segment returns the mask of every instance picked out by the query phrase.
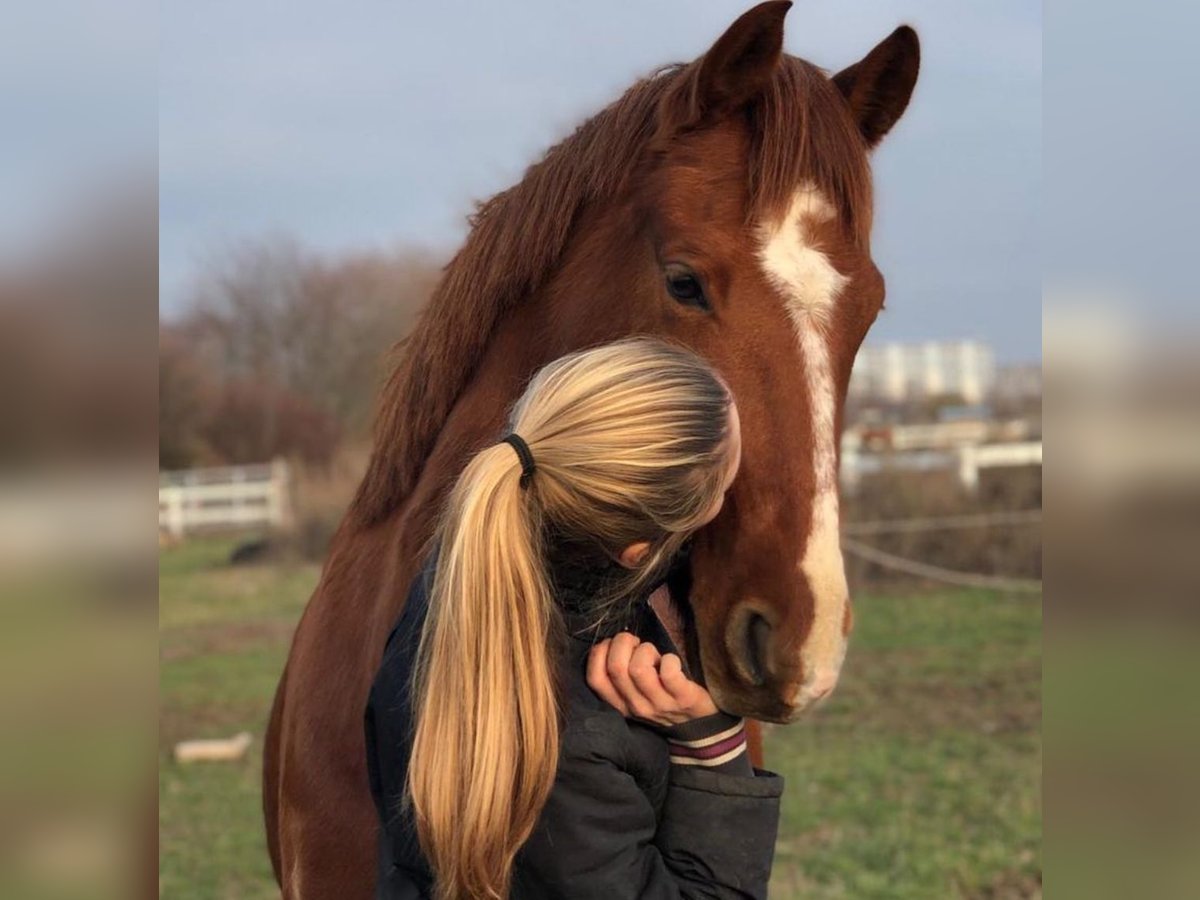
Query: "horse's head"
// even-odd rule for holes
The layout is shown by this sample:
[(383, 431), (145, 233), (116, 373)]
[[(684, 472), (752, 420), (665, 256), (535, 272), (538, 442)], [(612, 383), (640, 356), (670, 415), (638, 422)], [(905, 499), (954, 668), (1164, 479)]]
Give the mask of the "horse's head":
[(661, 75), (647, 136), (615, 201), (584, 208), (553, 284), (555, 310), (550, 341), (562, 348), (633, 331), (668, 335), (696, 349), (715, 364), (735, 394), (743, 429), (743, 467), (722, 513), (694, 542), (690, 595), (678, 598), (694, 625), (689, 655), (701, 663), (708, 686), (721, 708), (763, 719), (786, 721), (831, 690), (838, 678), (852, 619), (838, 532), (837, 460), (842, 405), (854, 355), (884, 301), (884, 282), (870, 255), (870, 181), (867, 154), (904, 112), (917, 75), (919, 50), (915, 32), (901, 27), (859, 62), (830, 79), (813, 65), (781, 53), (786, 2), (769, 2), (748, 11), (699, 60)]
[(428, 533), (436, 500), (473, 445), (494, 438), (504, 410), (532, 370), (567, 351), (633, 333), (660, 334), (690, 345), (719, 367), (736, 397), (743, 431), (743, 467), (721, 515), (697, 537), (692, 556), (692, 588), (676, 599), (690, 622), (688, 652), (722, 708), (763, 719), (785, 721), (834, 687), (852, 618), (838, 537), (837, 463), (841, 408), (854, 355), (883, 302), (883, 281), (870, 256), (871, 195), (867, 154), (904, 112), (917, 75), (919, 46), (912, 29), (900, 28), (857, 63), (830, 79), (813, 65), (782, 53), (783, 21), (790, 2), (767, 2), (745, 13), (701, 58), (643, 80), (532, 166), (520, 183), (481, 205), (466, 243), (449, 266), (385, 391), (373, 457), (354, 502), (352, 520), (369, 528), (406, 509), (409, 558)]

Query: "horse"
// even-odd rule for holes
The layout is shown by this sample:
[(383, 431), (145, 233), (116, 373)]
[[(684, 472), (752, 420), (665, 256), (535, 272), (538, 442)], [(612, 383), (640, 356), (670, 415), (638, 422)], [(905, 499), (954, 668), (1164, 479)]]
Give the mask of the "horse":
[(838, 439), (848, 378), (857, 349), (883, 305), (884, 280), (870, 257), (872, 190), (869, 154), (906, 110), (920, 65), (915, 31), (902, 25), (859, 61), (832, 76), (783, 50), (784, 21), (791, 2), (765, 2), (742, 14), (696, 61), (668, 66), (639, 81), (530, 166), (519, 183), (478, 206), (464, 244), (450, 262), (383, 387), (369, 466), (334, 538), (316, 589), (298, 625), (270, 715), (264, 762), (264, 807), (272, 865), (285, 897), (367, 898), (374, 892), (378, 828), (365, 770), (362, 710), (386, 637), (429, 545), (440, 503), (470, 454), (499, 437), (505, 413), (535, 369), (570, 351), (634, 334), (658, 335), (694, 349), (719, 370), (735, 396), (742, 422), (743, 466), (719, 517), (694, 537), (686, 582), (671, 599), (682, 620), (686, 660), (721, 708), (760, 722), (789, 722), (835, 686), (853, 619), (838, 535)]

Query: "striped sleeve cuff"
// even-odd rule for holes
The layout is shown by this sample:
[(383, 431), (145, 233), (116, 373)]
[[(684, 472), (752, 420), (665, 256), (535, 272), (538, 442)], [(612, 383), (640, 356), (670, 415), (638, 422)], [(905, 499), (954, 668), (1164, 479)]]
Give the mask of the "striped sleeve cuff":
[(754, 775), (746, 750), (746, 739), (743, 719), (719, 711), (715, 714), (663, 729), (667, 739), (671, 765), (698, 767), (733, 774)]

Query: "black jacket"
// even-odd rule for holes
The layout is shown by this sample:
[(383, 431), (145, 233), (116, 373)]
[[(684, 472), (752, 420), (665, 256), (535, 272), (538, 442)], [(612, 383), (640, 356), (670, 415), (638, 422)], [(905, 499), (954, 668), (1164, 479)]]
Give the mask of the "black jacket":
[[(592, 900), (766, 897), (777, 829), (782, 777), (759, 770), (755, 776), (733, 775), (669, 763), (666, 739), (652, 728), (626, 719), (591, 691), (584, 675), (591, 638), (570, 636), (564, 654), (563, 687), (566, 711), (557, 778), (535, 830), (515, 860), (511, 897)], [(415, 900), (431, 896), (432, 875), (418, 843), (410, 815), (401, 805), (411, 745), (411, 711), (408, 694), (417, 643), (428, 606), (432, 560), (414, 582), (402, 614), (393, 631), (369, 696), (365, 725), (370, 785), (381, 820), (377, 897), (389, 900)], [(637, 605), (627, 627), (665, 652), (677, 652), (647, 602)]]

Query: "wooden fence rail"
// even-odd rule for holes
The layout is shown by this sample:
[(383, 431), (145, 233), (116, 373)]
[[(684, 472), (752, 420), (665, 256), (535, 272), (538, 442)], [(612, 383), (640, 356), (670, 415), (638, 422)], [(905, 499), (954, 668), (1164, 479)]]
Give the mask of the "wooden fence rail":
[(159, 503), (159, 530), (177, 538), (196, 533), (259, 528), (279, 529), (287, 527), (291, 521), (290, 483), (287, 462), (281, 459), (265, 464), (164, 472), (160, 474)]

